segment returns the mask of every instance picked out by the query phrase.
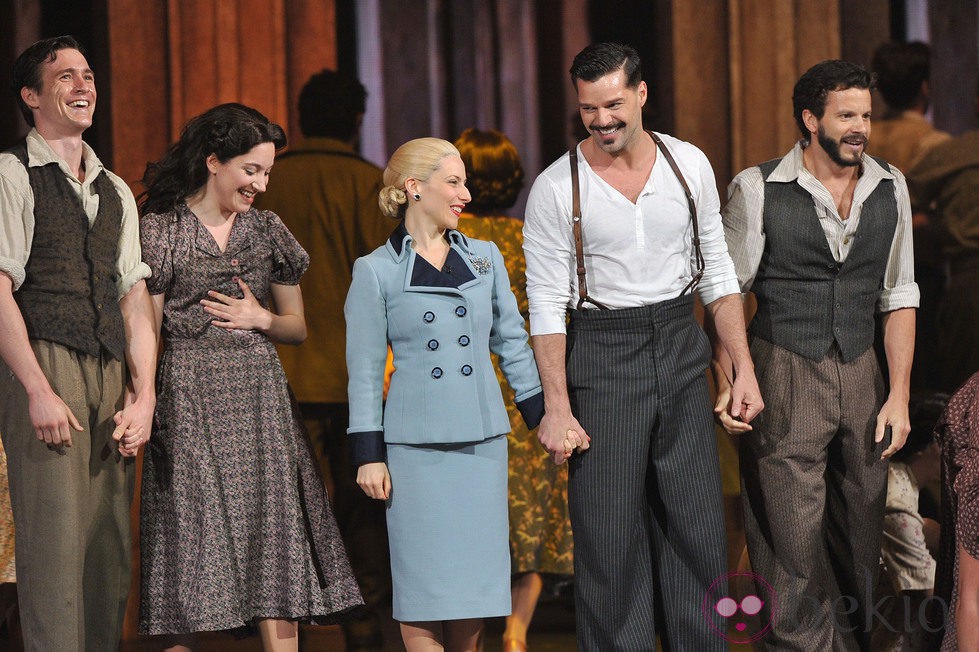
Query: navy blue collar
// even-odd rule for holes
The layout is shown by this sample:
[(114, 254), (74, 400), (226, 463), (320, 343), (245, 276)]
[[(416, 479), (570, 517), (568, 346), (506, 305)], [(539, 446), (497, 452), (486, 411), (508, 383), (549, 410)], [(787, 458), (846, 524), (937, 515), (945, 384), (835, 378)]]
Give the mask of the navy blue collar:
[[(412, 238), (408, 232), (402, 219), (389, 238), (389, 242), (397, 257), (401, 257), (407, 239)], [(461, 233), (456, 230), (447, 229), (444, 236), (450, 245), (458, 245), (464, 252), (469, 253), (469, 248), (468, 239)]]

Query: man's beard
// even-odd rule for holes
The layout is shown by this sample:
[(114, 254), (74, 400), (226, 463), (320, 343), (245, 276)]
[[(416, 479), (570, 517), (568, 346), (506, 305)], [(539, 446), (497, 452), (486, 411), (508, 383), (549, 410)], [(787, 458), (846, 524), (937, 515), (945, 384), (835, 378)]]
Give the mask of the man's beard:
[[(856, 159), (848, 160), (843, 158), (841, 152), (840, 143), (827, 136), (823, 127), (820, 125), (817, 131), (818, 142), (833, 162), (842, 167), (852, 167), (860, 165), (862, 158), (858, 156)], [(867, 137), (860, 134), (852, 134), (841, 139), (841, 142), (846, 142), (849, 144), (862, 144), (865, 148), (868, 141)]]

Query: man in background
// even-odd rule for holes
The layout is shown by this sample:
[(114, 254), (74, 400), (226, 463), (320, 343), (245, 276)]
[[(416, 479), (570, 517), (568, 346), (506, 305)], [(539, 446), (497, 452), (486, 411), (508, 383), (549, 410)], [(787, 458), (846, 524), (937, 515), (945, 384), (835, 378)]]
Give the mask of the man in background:
[(344, 626), (348, 650), (380, 650), (383, 642), (379, 609), (390, 599), (390, 576), (384, 503), (368, 498), (356, 484), (347, 438), (348, 409), (343, 306), (350, 283), (353, 262), (382, 244), (395, 226), (381, 214), (378, 203), (382, 171), (356, 153), (367, 93), (360, 82), (340, 72), (325, 69), (309, 78), (298, 97), (302, 141), (277, 158), (272, 179), (265, 193), (256, 198), (257, 207), (276, 212), (310, 255), (311, 265), (302, 282), (308, 332), (307, 342), (298, 347), (280, 347), (279, 355), (325, 472), (332, 476), (334, 512), (368, 611)]
[[(921, 42), (887, 42), (878, 47), (872, 59), (872, 68), (877, 77), (877, 87), (887, 106), (881, 119), (874, 119), (874, 137), (868, 145), (868, 152), (889, 162), (905, 174), (935, 146), (948, 141), (951, 135), (935, 128), (927, 118), (931, 98), (930, 87), (930, 46)], [(912, 388), (938, 389), (936, 349), (938, 338), (937, 316), (946, 284), (940, 230), (932, 216), (930, 203), (913, 202), (913, 243), (915, 279), (920, 289), (921, 301), (917, 317), (915, 349), (912, 371)], [(878, 358), (884, 358), (878, 341)], [(955, 387), (947, 387), (946, 391), (952, 392)]]
[[(953, 392), (979, 368), (979, 275), (979, 129), (962, 134), (932, 149), (907, 175), (912, 203), (936, 206), (936, 226), (942, 234), (943, 256), (947, 263), (948, 281), (938, 313), (936, 331), (942, 334), (936, 346), (936, 388), (946, 392)], [(979, 87), (977, 87), (976, 112), (979, 116)]]
[(933, 147), (949, 139), (951, 135), (935, 128), (926, 116), (930, 106), (930, 47), (922, 42), (901, 43), (889, 42), (882, 45), (876, 50), (872, 60), (872, 69), (877, 77), (877, 87), (888, 107), (881, 118), (874, 121), (874, 138), (867, 152), (886, 160), (905, 174)]

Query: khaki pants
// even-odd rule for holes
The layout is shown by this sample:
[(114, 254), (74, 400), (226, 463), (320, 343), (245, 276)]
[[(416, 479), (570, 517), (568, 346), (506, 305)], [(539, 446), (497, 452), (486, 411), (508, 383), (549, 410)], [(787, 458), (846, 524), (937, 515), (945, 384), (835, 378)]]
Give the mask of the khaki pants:
[(72, 446), (56, 453), (36, 438), (30, 419), (26, 391), (5, 364), (0, 361), (0, 429), (8, 458), (9, 483), (16, 530), (16, 568), (20, 611), (26, 649), (42, 651), (118, 650), (129, 586), (130, 552), (129, 508), (133, 492), (134, 464), (122, 459), (111, 436), (114, 426), (112, 416), (122, 405), (125, 374), (124, 364), (107, 356), (92, 357), (46, 341), (31, 341), (37, 360), (56, 393), (64, 400), (84, 428), (83, 432), (72, 431)]

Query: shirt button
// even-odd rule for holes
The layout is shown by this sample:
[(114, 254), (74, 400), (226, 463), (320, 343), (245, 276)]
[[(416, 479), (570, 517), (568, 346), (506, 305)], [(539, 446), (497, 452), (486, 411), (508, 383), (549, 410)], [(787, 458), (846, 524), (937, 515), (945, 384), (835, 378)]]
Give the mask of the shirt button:
[(103, 304), (102, 303), (98, 303), (96, 307), (97, 307), (98, 310), (102, 310), (103, 306)]
[(232, 266), (238, 266), (239, 264), (239, 260), (236, 258), (234, 258), (230, 261)]
[(467, 311), (465, 307), (460, 305), (455, 309), (455, 313), (459, 318), (464, 317), (467, 313)]
[(433, 351), (437, 350), (439, 346), (439, 342), (434, 339), (430, 339), (432, 340), (429, 340), (427, 345), (429, 350)]
[(435, 319), (435, 315), (432, 311), (428, 311), (424, 313), (423, 318), (424, 322), (428, 323), (432, 323)]
[(432, 378), (437, 379), (441, 378), (443, 374), (443, 370), (439, 367), (436, 367), (432, 369), (431, 374)]
[(843, 243), (844, 245), (848, 245), (850, 243), (850, 239), (851, 238), (847, 237), (843, 239)]
[(465, 347), (469, 345), (470, 343), (470, 339), (467, 335), (463, 335), (458, 338), (458, 342), (461, 346)]
[(468, 365), (464, 365), (461, 369), (461, 373), (465, 376), (467, 376), (471, 375), (473, 370), (471, 366), (467, 364)]

